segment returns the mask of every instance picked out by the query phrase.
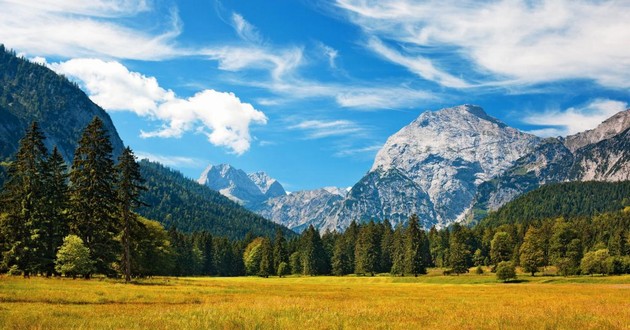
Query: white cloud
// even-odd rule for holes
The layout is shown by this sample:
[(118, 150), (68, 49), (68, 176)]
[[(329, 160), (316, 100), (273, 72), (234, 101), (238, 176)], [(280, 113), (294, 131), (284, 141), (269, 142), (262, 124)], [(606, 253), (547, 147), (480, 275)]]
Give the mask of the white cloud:
[[(458, 87), (458, 80), (441, 79), (432, 72), (436, 65), (420, 54), (450, 53), (458, 55), (473, 68), (466, 72), (470, 76), (489, 73), (495, 77), (490, 80), (506, 81), (517, 84), (547, 82), (565, 79), (591, 79), (605, 86), (620, 88), (630, 87), (630, 48), (626, 46), (630, 38), (630, 2), (626, 1), (518, 0), (506, 0), (482, 2), (474, 0), (444, 0), (436, 1), (395, 0), (389, 1), (361, 0), (337, 0), (334, 5), (341, 10), (370, 37), (401, 45), (404, 50), (400, 53), (394, 52), (383, 44), (368, 42), (367, 46), (382, 56), (405, 67), (429, 80), (434, 80), (446, 86)], [(460, 75), (450, 71), (445, 77)], [(441, 60), (433, 57), (434, 63)]]
[(339, 54), (339, 52), (335, 49), (325, 44), (320, 42), (319, 44), (318, 42), (318, 47), (320, 48), (324, 55), (328, 60), (328, 65), (329, 63), (330, 68), (335, 69), (337, 68), (336, 60)]
[(142, 151), (136, 151), (135, 154), (137, 159), (147, 159), (151, 161), (158, 162), (167, 166), (182, 168), (182, 167), (191, 168), (198, 168), (204, 166), (207, 162), (199, 159), (188, 157), (180, 156), (176, 156), (160, 155)]
[(233, 26), (240, 38), (248, 42), (256, 44), (263, 44), (264, 40), (256, 28), (256, 27), (251, 24), (241, 15), (237, 13), (232, 13), (232, 22)]
[(120, 58), (146, 60), (156, 60), (186, 54), (187, 50), (179, 49), (174, 45), (174, 39), (181, 33), (181, 26), (177, 13), (173, 11), (160, 33), (148, 27), (145, 32), (119, 24), (116, 19), (133, 16), (150, 9), (145, 1), (120, 0), (112, 1), (76, 1), (62, 0), (28, 1), (0, 0), (0, 40), (8, 47), (43, 56), (83, 57), (102, 56), (113, 58)]
[(309, 139), (317, 139), (335, 136), (343, 136), (361, 134), (365, 129), (351, 121), (345, 120), (335, 120), (331, 121), (315, 120), (306, 120), (289, 127), (291, 129), (298, 129), (306, 131)]
[(266, 124), (267, 119), (264, 113), (255, 109), (251, 104), (243, 102), (232, 93), (220, 92), (213, 90), (204, 90), (187, 99), (177, 97), (173, 91), (161, 88), (154, 77), (148, 77), (129, 70), (118, 62), (107, 62), (96, 59), (74, 59), (66, 62), (50, 64), (51, 68), (58, 72), (79, 80), (83, 83), (92, 100), (106, 109), (112, 111), (132, 111), (139, 115), (164, 122), (162, 128), (156, 131), (141, 132), (142, 137), (179, 137), (190, 130), (204, 133), (212, 144), (229, 148), (236, 154), (241, 154), (248, 150), (252, 139), (249, 132), (249, 126), (253, 124)]
[(375, 155), (377, 151), (381, 149), (383, 145), (381, 144), (377, 144), (375, 145), (371, 145), (366, 147), (354, 148), (345, 148), (335, 153), (334, 155), (338, 157), (343, 157), (354, 156), (358, 154), (364, 154)]
[(532, 114), (524, 118), (523, 122), (531, 125), (548, 127), (531, 131), (531, 133), (541, 136), (566, 136), (594, 128), (602, 122), (615, 114), (628, 108), (628, 103), (607, 99), (597, 99), (581, 107), (572, 107), (562, 111), (557, 110), (547, 111), (542, 113)]

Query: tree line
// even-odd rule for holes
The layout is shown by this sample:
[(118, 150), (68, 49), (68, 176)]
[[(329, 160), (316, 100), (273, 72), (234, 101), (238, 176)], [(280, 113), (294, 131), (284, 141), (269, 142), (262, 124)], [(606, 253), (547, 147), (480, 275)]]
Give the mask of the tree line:
[(95, 118), (84, 131), (69, 170), (55, 147), (50, 154), (44, 144), (45, 138), (37, 124), (33, 123), (20, 143), (16, 158), (8, 167), (8, 178), (1, 193), (0, 228), (1, 271), (15, 273), (90, 277), (93, 273), (130, 278), (159, 275), (190, 276), (198, 275), (225, 276), (256, 275), (266, 277), (274, 275), (352, 275), (373, 276), (379, 273), (388, 273), (394, 276), (417, 276), (426, 273), (429, 267), (444, 268), (446, 274), (462, 274), (474, 267), (489, 266), (503, 274), (518, 265), (533, 275), (553, 265), (561, 275), (630, 273), (630, 208), (598, 215), (550, 218), (466, 227), (458, 224), (439, 230), (434, 227), (427, 232), (420, 227), (420, 219), (415, 215), (411, 215), (406, 225), (399, 224), (394, 228), (389, 221), (359, 223), (354, 222), (342, 233), (328, 231), (322, 234), (311, 225), (299, 236), (287, 237), (285, 231), (278, 227), (274, 235), (259, 236), (249, 233), (240, 239), (217, 236), (207, 231), (181, 232), (175, 222), (166, 230), (160, 223), (138, 216), (133, 210), (147, 206), (139, 199), (144, 189), (141, 172), (131, 150), (126, 148), (115, 164), (109, 139), (100, 119)]

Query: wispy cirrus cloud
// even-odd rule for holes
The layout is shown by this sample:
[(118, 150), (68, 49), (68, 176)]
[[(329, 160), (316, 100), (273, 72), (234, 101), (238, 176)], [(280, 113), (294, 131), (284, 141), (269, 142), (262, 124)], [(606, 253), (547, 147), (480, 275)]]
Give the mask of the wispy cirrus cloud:
[(530, 131), (533, 134), (546, 137), (551, 136), (565, 136), (578, 133), (595, 127), (600, 123), (619, 112), (628, 109), (628, 103), (609, 99), (596, 99), (580, 107), (573, 107), (563, 110), (549, 110), (541, 113), (531, 114), (525, 117), (522, 121), (528, 124), (538, 126), (542, 126), (543, 128)]
[(189, 157), (182, 156), (162, 155), (141, 151), (136, 151), (135, 154), (137, 159), (147, 159), (151, 161), (158, 162), (165, 165), (174, 167), (185, 168), (200, 168), (204, 166), (208, 163), (200, 159)]
[[(630, 88), (630, 49), (626, 45), (630, 37), (630, 1), (574, 1), (568, 0), (550, 1), (503, 0), (482, 2), (473, 0), (420, 1), (410, 0), (376, 1), (372, 0), (335, 0), (333, 6), (363, 30), (368, 37), (367, 48), (392, 62), (407, 68), (422, 77), (448, 87), (467, 87), (464, 80), (453, 76), (475, 77), (480, 75), (488, 75), (481, 83), (535, 84), (566, 79), (590, 79), (604, 86), (619, 88)], [(459, 60), (467, 64), (464, 68), (444, 62), (439, 53), (459, 54)], [(395, 51), (387, 44), (404, 46), (400, 52)]]
[(333, 120), (329, 121), (323, 120), (306, 120), (294, 125), (288, 127), (291, 129), (297, 129), (305, 131), (305, 133), (308, 139), (318, 139), (336, 136), (344, 136), (362, 134), (366, 129), (352, 121), (346, 120)]
[(371, 159), (373, 158), (377, 151), (381, 149), (383, 145), (381, 144), (370, 145), (365, 147), (361, 147), (355, 148), (345, 147), (338, 151), (333, 154), (337, 157), (353, 157), (360, 154), (364, 154)]
[(237, 154), (241, 154), (248, 150), (252, 139), (249, 128), (254, 124), (264, 125), (268, 121), (264, 113), (254, 108), (251, 104), (243, 102), (232, 93), (215, 91), (210, 89), (203, 90), (188, 98), (180, 98), (171, 90), (161, 88), (155, 77), (148, 77), (136, 72), (132, 72), (118, 62), (95, 59), (73, 59), (65, 62), (55, 63), (48, 65), (55, 71), (76, 79), (82, 83), (93, 101), (109, 111), (131, 111), (140, 116), (163, 122), (158, 130), (140, 132), (142, 137), (161, 137), (166, 138), (179, 137), (188, 132), (199, 132), (205, 135), (213, 145), (225, 147)]
[(181, 23), (175, 9), (170, 12), (161, 29), (149, 28), (144, 29), (134, 28), (122, 23), (121, 20), (149, 11), (151, 7), (146, 1), (128, 0), (108, 1), (104, 0), (88, 1), (51, 0), (35, 1), (0, 0), (0, 40), (8, 46), (42, 56), (80, 57), (103, 56), (111, 58), (118, 58), (142, 60), (156, 60), (189, 54), (188, 50), (177, 47), (175, 40), (181, 32)]

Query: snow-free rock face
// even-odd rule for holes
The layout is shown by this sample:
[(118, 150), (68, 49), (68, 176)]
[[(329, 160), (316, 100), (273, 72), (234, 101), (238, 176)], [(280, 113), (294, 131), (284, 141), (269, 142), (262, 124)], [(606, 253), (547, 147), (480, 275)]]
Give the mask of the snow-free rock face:
[(248, 175), (243, 171), (226, 164), (208, 166), (201, 175), (198, 181), (199, 183), (219, 192), (223, 195), (244, 206), (250, 208), (262, 202), (271, 197), (280, 196), (286, 194), (281, 184), (264, 173), (260, 172)]
[[(411, 123), (389, 138), (377, 155), (369, 175), (375, 171), (389, 172), (394, 169), (400, 171), (401, 184), (408, 179), (416, 185), (417, 191), (412, 196), (426, 196), (427, 199), (400, 199), (395, 189), (391, 189), (391, 194), (379, 187), (380, 181), (376, 180), (371, 188), (364, 191), (376, 191), (379, 197), (378, 210), (360, 210), (352, 204), (339, 214), (350, 214), (364, 218), (377, 217), (390, 219), (394, 224), (398, 220), (394, 214), (388, 214), (388, 210), (395, 210), (404, 202), (408, 210), (416, 210), (421, 219), (425, 218), (425, 228), (434, 225), (446, 225), (461, 218), (470, 207), (479, 184), (499, 174), (512, 165), (514, 161), (531, 151), (540, 142), (540, 138), (507, 126), (498, 120), (487, 115), (480, 107), (469, 105), (461, 106), (424, 113)], [(370, 196), (355, 196), (359, 200), (370, 199)], [(394, 186), (400, 183), (389, 183)], [(406, 212), (405, 218), (411, 214)]]
[(473, 221), (479, 220), (489, 211), (496, 210), (519, 195), (537, 188), (544, 184), (569, 181), (617, 181), (630, 180), (630, 119), (630, 110), (621, 112), (602, 123), (596, 128), (564, 138), (548, 138), (529, 154), (516, 161), (512, 166), (501, 175), (490, 181), (484, 183), (480, 186), (474, 207), (467, 217)]
[(311, 224), (317, 228), (321, 228), (325, 227), (325, 220), (329, 218), (331, 212), (336, 209), (336, 204), (343, 200), (342, 189), (330, 187), (320, 189), (294, 192), (290, 194), (269, 199), (258, 205), (252, 208), (253, 211), (266, 218), (283, 225), (297, 232), (303, 231)]
[(565, 138), (564, 143), (571, 152), (574, 152), (582, 147), (608, 139), (621, 133), (630, 127), (630, 109), (618, 113), (603, 122), (594, 129), (572, 135)]

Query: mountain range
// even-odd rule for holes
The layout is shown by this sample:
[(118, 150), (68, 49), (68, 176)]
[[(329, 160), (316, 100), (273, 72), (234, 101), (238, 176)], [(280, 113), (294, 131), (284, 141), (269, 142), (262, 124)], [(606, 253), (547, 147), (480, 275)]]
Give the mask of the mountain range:
[[(410, 214), (418, 214), (425, 229), (433, 226), (444, 227), (454, 222), (474, 222), (520, 195), (547, 183), (574, 181), (622, 181), (630, 179), (630, 151), (629, 146), (630, 110), (623, 111), (605, 121), (594, 129), (566, 137), (542, 138), (517, 130), (486, 114), (482, 108), (474, 105), (463, 105), (434, 111), (428, 111), (390, 137), (377, 154), (372, 169), (348, 191), (324, 188), (265, 198), (259, 191), (254, 203), (244, 202), (246, 206), (260, 215), (300, 232), (311, 224), (322, 231), (329, 230), (343, 231), (351, 222), (388, 219), (394, 224), (405, 223)], [(217, 190), (245, 201), (255, 200), (239, 192), (254, 190), (241, 187), (234, 176), (214, 179), (215, 185), (225, 179), (230, 183)]]

